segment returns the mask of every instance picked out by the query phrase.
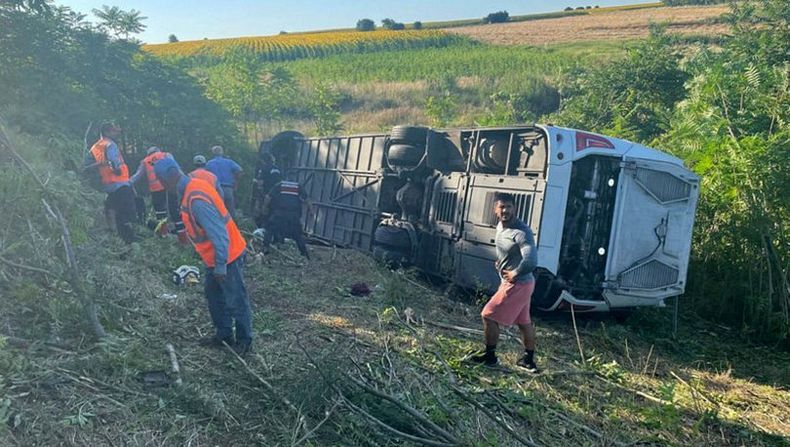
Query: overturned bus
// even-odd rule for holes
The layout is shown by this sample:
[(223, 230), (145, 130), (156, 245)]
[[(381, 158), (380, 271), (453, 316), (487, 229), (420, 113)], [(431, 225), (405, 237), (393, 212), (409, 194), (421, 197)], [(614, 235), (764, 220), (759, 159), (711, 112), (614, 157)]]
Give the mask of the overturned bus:
[(577, 311), (602, 311), (661, 305), (666, 298), (684, 293), (695, 209), (699, 191), (699, 178), (676, 157), (632, 142), (546, 124), (508, 127), (440, 130), (413, 126), (397, 126), (389, 133), (313, 138), (307, 138), (295, 132), (285, 132), (261, 144), (261, 150), (271, 152), (293, 180), (299, 181), (311, 199), (314, 212), (305, 219), (305, 232), (329, 243), (370, 252), (376, 259), (395, 265), (409, 265), (464, 287), (494, 291), (501, 280), (494, 268), (496, 219), (492, 210), (496, 192), (508, 192), (516, 198), (517, 215), (535, 231), (539, 257), (533, 306), (545, 310), (567, 309), (572, 304)]

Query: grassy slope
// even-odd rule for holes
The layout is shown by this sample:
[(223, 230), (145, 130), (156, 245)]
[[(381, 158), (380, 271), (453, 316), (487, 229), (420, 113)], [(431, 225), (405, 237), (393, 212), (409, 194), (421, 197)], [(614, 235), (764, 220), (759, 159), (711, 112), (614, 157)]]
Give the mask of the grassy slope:
[[(170, 241), (148, 239), (138, 251), (104, 261), (105, 267), (118, 270), (116, 281), (132, 289), (102, 299), (103, 315), (112, 336), (96, 346), (81, 337), (78, 324), (64, 328), (57, 345), (23, 341), (45, 338), (32, 327), (21, 328), (0, 359), (13, 365), (7, 370), (10, 421), (18, 426), (7, 431), (2, 445), (288, 445), (306, 432), (297, 428), (298, 415), (287, 408), (284, 398), (297, 407), (311, 429), (328, 415), (327, 421), (310, 436), (312, 445), (403, 445), (338, 399), (341, 392), (352, 404), (406, 433), (436, 438), (402, 411), (350, 383), (349, 376), (369, 383), (419, 410), (466, 445), (495, 446), (517, 445), (512, 436), (460, 395), (481, 403), (520, 435), (547, 446), (648, 442), (652, 445), (790, 445), (775, 435), (790, 436), (787, 412), (790, 357), (759, 347), (743, 347), (723, 328), (682, 320), (677, 341), (670, 338), (667, 310), (638, 313), (626, 327), (601, 319), (579, 319), (580, 337), (587, 361), (582, 365), (568, 318), (536, 316), (542, 374), (534, 377), (513, 369), (519, 348), (513, 340), (500, 343), (505, 369), (496, 371), (467, 367), (458, 360), (480, 344), (479, 335), (432, 326), (430, 321), (477, 329), (479, 307), (454, 302), (400, 274), (377, 268), (366, 256), (353, 252), (313, 247), (314, 260), (305, 266), (291, 247), (248, 265), (247, 282), (254, 308), (256, 352), (247, 363), (258, 379), (230, 354), (197, 347), (194, 339), (212, 332), (200, 288), (180, 289), (167, 283), (168, 269), (192, 258)], [(145, 371), (170, 370), (164, 344), (173, 342), (182, 366), (183, 387), (147, 387), (140, 379)], [(377, 290), (369, 298), (350, 297), (346, 291), (355, 282), (365, 282)], [(413, 310), (416, 322), (406, 325), (405, 309)], [(638, 392), (667, 401), (663, 404), (648, 400)], [(274, 392), (262, 384), (261, 379), (273, 386)]]

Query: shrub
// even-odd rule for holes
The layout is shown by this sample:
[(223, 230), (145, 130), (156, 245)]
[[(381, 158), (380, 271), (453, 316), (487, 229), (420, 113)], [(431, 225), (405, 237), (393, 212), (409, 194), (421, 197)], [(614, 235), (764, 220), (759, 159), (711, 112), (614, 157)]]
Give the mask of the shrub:
[(359, 20), (356, 25), (356, 30), (364, 32), (371, 31), (375, 30), (376, 26), (374, 21), (370, 19), (365, 18), (360, 20)]
[(423, 27), (423, 25), (421, 21), (415, 21), (413, 24), (413, 29), (417, 30), (421, 30)]
[(175, 34), (170, 34), (168, 37), (168, 42), (170, 43), (174, 43), (179, 42), (179, 40)]

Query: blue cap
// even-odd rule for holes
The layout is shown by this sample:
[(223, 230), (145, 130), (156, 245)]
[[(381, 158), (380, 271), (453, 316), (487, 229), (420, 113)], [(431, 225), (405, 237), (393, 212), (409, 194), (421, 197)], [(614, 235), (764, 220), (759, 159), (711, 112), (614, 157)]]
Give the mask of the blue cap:
[(168, 172), (172, 169), (174, 169), (180, 173), (181, 173), (181, 169), (179, 165), (173, 158), (169, 157), (165, 157), (155, 163), (154, 164), (154, 172), (157, 178), (162, 179), (167, 177)]

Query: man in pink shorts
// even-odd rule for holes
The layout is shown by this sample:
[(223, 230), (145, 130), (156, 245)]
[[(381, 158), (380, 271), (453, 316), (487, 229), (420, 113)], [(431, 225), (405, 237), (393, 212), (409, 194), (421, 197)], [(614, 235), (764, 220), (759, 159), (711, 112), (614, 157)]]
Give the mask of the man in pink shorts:
[(497, 366), (496, 346), (499, 336), (499, 326), (516, 324), (520, 330), (525, 350), (523, 357), (516, 364), (530, 372), (536, 373), (538, 369), (534, 361), (535, 337), (535, 330), (530, 318), (530, 303), (535, 284), (533, 272), (537, 264), (537, 251), (533, 232), (527, 225), (515, 216), (514, 198), (509, 194), (498, 193), (494, 203), (494, 212), (498, 220), (497, 230), (495, 242), (497, 254), (496, 267), (502, 280), (500, 287), (487, 303), (481, 312), (485, 336), (486, 351), (470, 357), (471, 361), (488, 366)]

